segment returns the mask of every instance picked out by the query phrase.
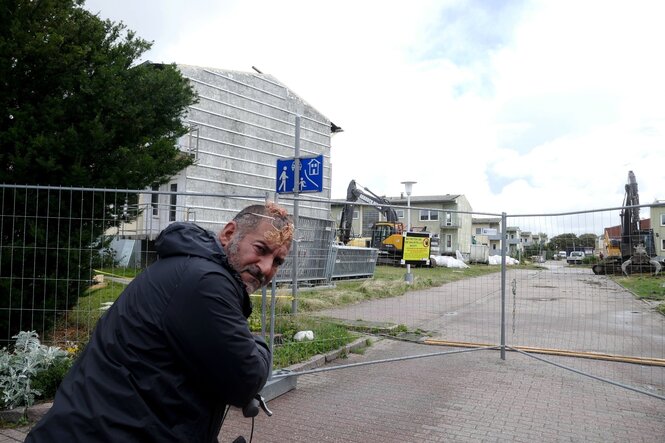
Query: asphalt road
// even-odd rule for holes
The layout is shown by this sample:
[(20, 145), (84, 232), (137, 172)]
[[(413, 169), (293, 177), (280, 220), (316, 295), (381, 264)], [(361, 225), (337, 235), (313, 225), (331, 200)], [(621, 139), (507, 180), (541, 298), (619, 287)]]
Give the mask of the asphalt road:
[[(664, 317), (607, 278), (594, 275), (589, 268), (568, 266), (563, 262), (548, 262), (544, 271), (509, 270), (507, 274), (506, 313), (506, 344), (537, 347), (538, 351), (569, 350), (574, 356), (552, 354), (507, 352), (504, 361), (497, 350), (483, 350), (410, 359), (418, 355), (459, 351), (459, 347), (431, 346), (418, 343), (383, 339), (363, 353), (326, 365), (343, 368), (299, 377), (296, 389), (269, 402), (275, 416), (259, 416), (256, 421), (255, 441), (288, 442), (307, 441), (352, 442), (550, 442), (573, 441), (610, 442), (657, 442), (665, 439), (665, 401), (654, 396), (665, 396), (665, 367), (589, 358), (596, 353), (611, 353), (620, 357), (664, 358)], [(328, 316), (354, 321), (390, 322), (424, 330), (436, 340), (495, 344), (500, 342), (501, 308), (500, 274), (462, 281), (389, 299), (375, 300), (324, 312)], [(220, 441), (231, 441), (237, 434), (249, 435), (250, 422), (233, 410), (220, 434)], [(653, 395), (633, 391), (625, 385)], [(582, 372), (568, 371), (556, 364)], [(551, 365), (533, 357), (548, 359)]]

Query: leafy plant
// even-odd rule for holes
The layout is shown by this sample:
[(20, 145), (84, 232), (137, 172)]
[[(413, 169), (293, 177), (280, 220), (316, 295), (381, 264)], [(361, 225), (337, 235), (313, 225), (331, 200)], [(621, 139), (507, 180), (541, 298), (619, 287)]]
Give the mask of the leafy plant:
[(41, 345), (36, 331), (22, 331), (12, 337), (16, 339), (12, 353), (5, 348), (0, 351), (0, 389), (2, 396), (1, 403), (6, 407), (11, 409), (21, 406), (30, 406), (34, 403), (35, 397), (43, 394), (31, 384), (34, 378), (40, 373), (46, 370), (53, 365), (62, 365), (63, 360), (68, 360), (68, 354), (59, 348)]
[(598, 263), (599, 260), (597, 256), (593, 255), (586, 255), (582, 261), (583, 264), (594, 264)]
[(41, 393), (41, 397), (48, 399), (54, 398), (57, 389), (60, 384), (73, 364), (73, 360), (69, 358), (65, 358), (56, 361), (46, 369), (37, 373), (32, 382), (32, 388)]

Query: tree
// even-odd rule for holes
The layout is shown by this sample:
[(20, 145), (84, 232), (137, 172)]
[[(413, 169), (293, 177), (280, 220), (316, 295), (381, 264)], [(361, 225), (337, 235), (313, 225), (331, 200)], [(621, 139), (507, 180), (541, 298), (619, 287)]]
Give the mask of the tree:
[(139, 189), (156, 182), (162, 182), (192, 162), (180, 154), (174, 142), (187, 131), (181, 120), (182, 113), (194, 100), (194, 91), (173, 65), (132, 64), (152, 45), (126, 30), (124, 25), (102, 20), (81, 8), (83, 0), (10, 0), (2, 13), (0, 30), (0, 105), (4, 111), (0, 124), (0, 182), (9, 183), (132, 188)]
[(590, 233), (586, 233), (588, 234), (581, 234), (579, 237), (580, 246), (593, 248), (595, 249), (598, 237), (596, 234)]
[(573, 233), (565, 233), (554, 237), (550, 240), (550, 244), (553, 249), (557, 251), (580, 246), (579, 238)]
[[(83, 0), (5, 0), (0, 7), (0, 174), (0, 182), (5, 183), (135, 189), (143, 189), (154, 183), (161, 183), (193, 162), (176, 147), (176, 140), (187, 132), (182, 117), (188, 106), (197, 101), (193, 89), (173, 65), (137, 64), (137, 60), (152, 44), (137, 37), (122, 24), (101, 19), (82, 8)], [(57, 202), (38, 194), (26, 194), (2, 195), (2, 243), (3, 247), (0, 265), (0, 292), (11, 295), (0, 302), (0, 330), (14, 332), (26, 326), (26, 321), (8, 323), (12, 312), (6, 306), (20, 306), (41, 313), (71, 307), (76, 301), (84, 280), (80, 278), (94, 261), (93, 252), (73, 257), (53, 256), (74, 238), (95, 240), (113, 221), (101, 222), (106, 206), (101, 200), (83, 209), (75, 204), (83, 197), (77, 192), (63, 193)], [(63, 228), (60, 222), (48, 224), (49, 214), (60, 213), (67, 208), (69, 218), (80, 221)], [(53, 318), (33, 318), (30, 323), (48, 325)], [(27, 269), (32, 269), (33, 276), (27, 275)]]

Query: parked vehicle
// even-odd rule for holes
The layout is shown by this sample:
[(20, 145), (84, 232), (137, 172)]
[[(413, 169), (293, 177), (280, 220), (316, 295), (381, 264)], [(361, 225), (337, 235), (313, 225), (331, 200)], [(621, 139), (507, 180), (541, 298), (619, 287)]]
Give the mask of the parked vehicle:
[(559, 251), (557, 255), (557, 259), (566, 259), (567, 257), (566, 251)]
[(582, 263), (585, 256), (584, 252), (582, 251), (572, 251), (568, 257), (567, 258), (567, 263), (570, 264), (580, 264)]

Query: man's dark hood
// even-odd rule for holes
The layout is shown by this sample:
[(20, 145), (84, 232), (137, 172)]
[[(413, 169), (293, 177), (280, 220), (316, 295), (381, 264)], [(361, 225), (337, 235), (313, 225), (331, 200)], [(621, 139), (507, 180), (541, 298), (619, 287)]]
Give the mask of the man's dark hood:
[(156, 240), (155, 245), (159, 258), (166, 258), (176, 256), (195, 256), (207, 259), (219, 264), (228, 270), (242, 288), (244, 301), (243, 306), (244, 314), (248, 317), (251, 313), (252, 307), (246, 289), (246, 287), (240, 275), (230, 264), (227, 256), (218, 238), (214, 233), (203, 228), (193, 223), (181, 222), (177, 222), (170, 225), (161, 232)]
[(170, 225), (161, 232), (156, 240), (156, 249), (160, 258), (165, 258), (178, 255), (196, 256), (208, 259), (224, 265), (228, 265), (228, 261), (225, 253), (217, 237), (212, 233), (193, 223), (186, 223), (178, 222)]

